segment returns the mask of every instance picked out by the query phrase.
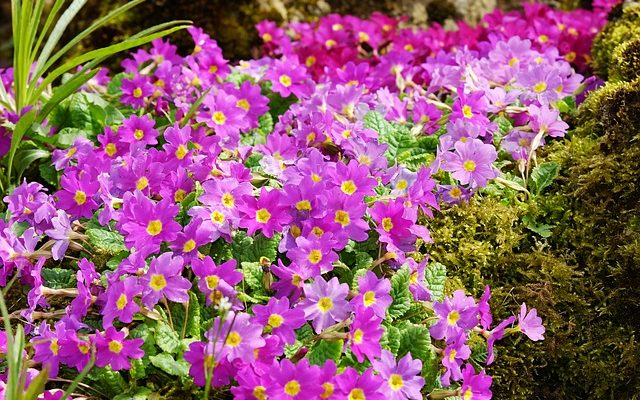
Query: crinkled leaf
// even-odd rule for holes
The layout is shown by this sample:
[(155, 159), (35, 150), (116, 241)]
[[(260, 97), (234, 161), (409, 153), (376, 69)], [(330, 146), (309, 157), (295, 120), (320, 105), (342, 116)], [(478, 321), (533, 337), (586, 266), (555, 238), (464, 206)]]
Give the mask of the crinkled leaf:
[(181, 345), (179, 334), (175, 331), (168, 325), (164, 323), (159, 321), (156, 326), (155, 331), (155, 336), (156, 344), (164, 351), (168, 353), (174, 354), (180, 349)]
[(431, 300), (434, 301), (442, 302), (444, 298), (444, 286), (446, 278), (446, 268), (444, 265), (437, 262), (433, 262), (428, 264), (425, 270), (425, 278), (427, 287), (431, 293)]
[(276, 259), (277, 253), (277, 249), (281, 236), (280, 234), (274, 234), (272, 238), (268, 238), (261, 234), (252, 237), (247, 235), (241, 231), (236, 231), (232, 245), (232, 250), (233, 258), (237, 260), (239, 263), (246, 262), (259, 262), (261, 257), (265, 257), (272, 261)]
[(323, 340), (319, 340), (312, 346), (307, 356), (311, 364), (316, 365), (324, 365), (327, 360), (331, 359), (337, 361), (340, 356), (342, 352), (343, 344), (343, 340), (329, 341)]
[(381, 339), (381, 346), (389, 350), (395, 355), (397, 354), (400, 344), (401, 335), (400, 334), (400, 330), (395, 326), (388, 324), (383, 324), (382, 326), (385, 331)]
[(144, 339), (141, 348), (145, 353), (145, 355), (152, 355), (157, 353), (157, 349), (155, 346), (156, 342), (154, 329), (150, 327), (147, 323), (143, 323), (138, 325), (129, 332), (129, 336), (133, 339), (138, 338)]
[(546, 188), (552, 184), (554, 179), (558, 176), (559, 168), (558, 164), (554, 162), (546, 162), (533, 168), (531, 172), (530, 177), (531, 190), (535, 195), (539, 195)]
[(99, 250), (102, 252), (114, 255), (127, 250), (124, 244), (124, 237), (117, 232), (101, 229), (93, 228), (91, 229), (87, 229), (86, 233), (89, 238), (89, 242)]
[(197, 296), (194, 292), (189, 291), (189, 303), (171, 303), (170, 307), (173, 320), (174, 326), (181, 336), (183, 331), (185, 337), (200, 338), (201, 324), (200, 305)]
[(67, 269), (57, 268), (44, 268), (42, 271), (42, 277), (46, 286), (50, 288), (57, 289), (75, 287), (77, 279), (75, 271)]
[(171, 354), (165, 353), (162, 353), (149, 357), (149, 359), (152, 365), (171, 375), (178, 376), (187, 376), (189, 372), (189, 364), (183, 359), (179, 360), (175, 360)]
[(408, 324), (405, 328), (400, 331), (400, 342), (397, 354), (398, 359), (402, 357), (408, 353), (410, 353), (414, 359), (418, 358), (424, 362), (430, 360), (431, 344), (429, 330), (426, 326), (422, 325)]
[(262, 267), (259, 263), (255, 262), (244, 262), (240, 264), (243, 273), (245, 285), (246, 285), (254, 291), (260, 293), (264, 293), (263, 280), (263, 274)]
[(403, 267), (395, 273), (391, 280), (391, 294), (393, 301), (387, 311), (388, 314), (391, 319), (396, 319), (402, 316), (410, 308), (411, 300), (411, 295), (408, 288), (410, 276), (409, 271), (407, 267)]
[(108, 367), (103, 368), (94, 368), (90, 371), (85, 379), (91, 382), (82, 382), (87, 383), (92, 387), (98, 390), (103, 394), (111, 398), (123, 393), (127, 387), (126, 382), (119, 371), (113, 371)]

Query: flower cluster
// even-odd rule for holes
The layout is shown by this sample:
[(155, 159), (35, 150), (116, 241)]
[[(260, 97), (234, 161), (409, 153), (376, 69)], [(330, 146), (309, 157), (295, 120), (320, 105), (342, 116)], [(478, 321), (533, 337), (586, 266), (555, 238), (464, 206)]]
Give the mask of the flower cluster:
[[(33, 361), (49, 368), (50, 378), (60, 374), (60, 365), (81, 370), (94, 358), (97, 367), (118, 371), (150, 363), (172, 375), (190, 376), (197, 386), (226, 387), (239, 399), (295, 398), (416, 399), (433, 390), (466, 399), (490, 399), (491, 377), (470, 363), (477, 337), (486, 340), (487, 364), (494, 362), (494, 342), (519, 331), (532, 340), (543, 339), (544, 328), (535, 310), (523, 304), (519, 314), (492, 327), (488, 287), (478, 302), (460, 290), (448, 297), (440, 288), (445, 268), (420, 252), (421, 244), (431, 241), (427, 222), (441, 206), (465, 200), (499, 177), (512, 186), (526, 183), (538, 147), (566, 133), (568, 126), (560, 117), (589, 83), (576, 70), (585, 72), (592, 38), (605, 20), (605, 10), (563, 12), (528, 3), (523, 14), (493, 12), (475, 29), (460, 23), (456, 32), (436, 26), (423, 30), (401, 28), (401, 21), (376, 14), (369, 20), (330, 15), (313, 24), (298, 23), (282, 28), (266, 20), (257, 26), (267, 55), (231, 66), (214, 40), (197, 27), (189, 30), (195, 44), (192, 54), (182, 57), (171, 44), (160, 39), (123, 62), (124, 72), (106, 89), (107, 78), (83, 90), (112, 97), (119, 112), (97, 132), (86, 132), (70, 146), (53, 151), (52, 163), (61, 182), (53, 194), (39, 183), (23, 183), (4, 198), (8, 213), (0, 222), (0, 285), (16, 278), (29, 288), (26, 308), (22, 310), (34, 350)], [(73, 288), (49, 271), (72, 271)], [(439, 382), (424, 381), (423, 372), (435, 370)], [(11, 85), (10, 70), (1, 77)]]

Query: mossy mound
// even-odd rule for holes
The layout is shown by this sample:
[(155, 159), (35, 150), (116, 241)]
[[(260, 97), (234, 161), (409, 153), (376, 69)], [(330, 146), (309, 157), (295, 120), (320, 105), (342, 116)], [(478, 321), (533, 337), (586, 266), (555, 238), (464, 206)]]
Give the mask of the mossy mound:
[[(619, 74), (626, 70), (636, 62), (637, 66), (638, 54), (633, 52), (638, 50), (638, 46), (631, 45), (626, 51), (622, 49), (616, 50), (620, 46), (626, 46), (626, 43), (640, 39), (640, 4), (625, 7), (619, 6), (613, 10), (610, 15), (610, 21), (600, 33), (596, 37), (593, 44), (592, 52), (594, 69), (601, 78), (606, 79), (611, 75), (612, 80), (622, 79), (627, 80), (634, 78)], [(623, 70), (617, 70), (622, 65)]]

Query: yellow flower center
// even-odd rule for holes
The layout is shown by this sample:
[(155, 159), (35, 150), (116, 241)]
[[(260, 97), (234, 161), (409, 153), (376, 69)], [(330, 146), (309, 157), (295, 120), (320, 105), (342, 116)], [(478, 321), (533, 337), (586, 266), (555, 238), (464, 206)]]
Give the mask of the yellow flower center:
[(311, 209), (311, 205), (309, 200), (301, 200), (296, 203), (296, 209), (300, 211), (310, 211)]
[(404, 385), (404, 384), (403, 380), (401, 376), (397, 374), (392, 374), (390, 377), (389, 382), (389, 386), (390, 386), (392, 390), (397, 391), (401, 389)]
[(320, 250), (314, 249), (310, 251), (308, 258), (309, 261), (314, 265), (318, 264), (322, 259), (322, 254)]
[(140, 178), (139, 178), (136, 183), (136, 189), (141, 191), (148, 187), (149, 183), (148, 178), (144, 176)]
[(382, 219), (382, 226), (385, 231), (388, 232), (394, 227), (393, 223), (390, 217), (386, 217)]
[(459, 198), (462, 194), (462, 190), (458, 187), (453, 187), (449, 192), (450, 195), (454, 198)]
[(208, 70), (210, 72), (208, 73), (215, 74), (218, 70), (218, 66), (215, 65), (211, 65)]
[(576, 56), (577, 56), (575, 52), (571, 51), (564, 56), (565, 60), (569, 62), (573, 62), (576, 58)]
[(116, 306), (118, 310), (122, 310), (124, 309), (128, 302), (127, 296), (123, 293), (118, 298), (116, 302)]
[(266, 400), (268, 397), (265, 392), (266, 392), (266, 388), (263, 386), (256, 386), (253, 390), (253, 396), (258, 400)]
[(415, 271), (410, 274), (410, 284), (416, 284), (418, 281), (418, 273), (419, 272)]
[(508, 65), (511, 67), (512, 67), (519, 62), (519, 59), (515, 57), (513, 57), (508, 61)]
[(347, 195), (351, 195), (356, 192), (357, 188), (357, 187), (353, 181), (354, 180), (348, 180), (341, 183), (341, 191)]
[(472, 112), (472, 108), (468, 105), (464, 105), (462, 109), (463, 116), (466, 118), (472, 118), (473, 114)]
[(316, 227), (312, 228), (312, 233), (314, 234), (319, 238), (320, 238), (324, 235), (324, 231), (322, 228), (315, 226)]
[(49, 347), (54, 356), (57, 356), (59, 351), (59, 347), (58, 340), (56, 339), (52, 339), (50, 344)]
[(186, 195), (186, 191), (182, 189), (178, 189), (174, 194), (174, 201), (178, 203), (182, 202), (185, 199)]
[(108, 347), (110, 351), (117, 354), (121, 352), (123, 348), (123, 347), (122, 343), (116, 340), (113, 340), (109, 342)]
[(196, 242), (192, 239), (189, 239), (188, 241), (184, 243), (183, 247), (183, 251), (184, 253), (188, 253), (194, 250), (196, 246)]
[(282, 325), (284, 319), (281, 315), (277, 314), (271, 314), (268, 319), (268, 325), (272, 327), (272, 328), (276, 328)]
[(271, 42), (273, 39), (272, 35), (268, 33), (264, 33), (262, 36), (263, 41), (266, 42)]
[(365, 32), (358, 32), (358, 37), (360, 42), (367, 42), (370, 38), (370, 36)]
[(88, 354), (90, 349), (89, 343), (83, 342), (77, 345), (78, 350), (82, 353), (84, 354)]
[(214, 290), (218, 287), (219, 281), (219, 277), (216, 275), (210, 275), (205, 278), (205, 279), (207, 287), (210, 290)]
[(473, 398), (473, 394), (471, 389), (470, 388), (466, 390), (463, 395), (463, 400), (472, 400)]
[(217, 210), (215, 210), (211, 215), (211, 220), (216, 223), (220, 225), (225, 222), (225, 218), (224, 214), (223, 214)]
[(312, 173), (311, 176), (312, 181), (316, 183), (318, 183), (322, 181), (322, 177), (319, 175), (315, 173)]
[(452, 362), (453, 362), (457, 354), (457, 351), (454, 349), (452, 349), (449, 355), (449, 361)]
[(335, 221), (344, 227), (348, 226), (350, 223), (350, 217), (348, 213), (343, 210), (337, 210), (335, 214)]
[(260, 209), (256, 212), (256, 221), (260, 223), (266, 223), (270, 220), (271, 216), (270, 212), (264, 208)]
[(318, 309), (323, 313), (325, 313), (333, 309), (333, 303), (330, 297), (323, 297), (321, 298), (320, 298), (317, 304)]
[(225, 192), (227, 193), (224, 193), (221, 199), (223, 206), (227, 207), (228, 208), (233, 208), (235, 203), (235, 199), (229, 192)]
[(363, 331), (359, 328), (355, 330), (353, 334), (353, 342), (357, 344), (361, 344), (363, 340)]
[(288, 382), (284, 385), (284, 390), (286, 394), (293, 397), (294, 396), (298, 395), (299, 392), (300, 394), (301, 388), (300, 383), (296, 380), (292, 380)]
[(162, 222), (159, 220), (154, 220), (150, 221), (146, 229), (146, 231), (149, 235), (154, 236), (159, 235), (162, 231)]
[(300, 287), (301, 286), (302, 278), (301, 276), (297, 274), (293, 274), (292, 277), (292, 285), (293, 283), (296, 287)]
[(539, 36), (538, 39), (540, 43), (547, 43), (549, 39), (550, 38), (546, 35), (543, 34)]
[(184, 145), (180, 144), (175, 152), (175, 156), (180, 160), (184, 159), (188, 152), (188, 150)]
[(138, 87), (137, 87), (133, 90), (133, 94), (132, 92), (134, 98), (140, 98), (142, 95), (142, 89)]
[(233, 332), (230, 332), (226, 340), (226, 345), (230, 346), (231, 347), (235, 347), (239, 345), (242, 341), (242, 338), (240, 334), (236, 331), (231, 331)]
[(376, 303), (376, 299), (375, 294), (373, 291), (366, 291), (363, 297), (363, 302), (366, 307), (368, 307)]
[(134, 132), (134, 135), (135, 139), (140, 140), (144, 137), (144, 131), (140, 129), (136, 129)]
[(455, 325), (460, 318), (460, 315), (458, 311), (454, 310), (448, 314), (447, 319), (448, 324), (453, 326), (454, 325)]
[(248, 111), (250, 109), (250, 105), (248, 101), (245, 99), (241, 99), (237, 101), (236, 106), (245, 110), (246, 111)]
[(109, 157), (113, 157), (115, 154), (117, 150), (116, 145), (113, 143), (108, 143), (105, 147), (105, 152)]
[(326, 399), (332, 396), (334, 392), (335, 387), (332, 383), (328, 382), (326, 382), (322, 384), (322, 385), (324, 389), (324, 393), (320, 396), (322, 399)]
[(331, 48), (335, 46), (337, 43), (336, 41), (332, 39), (328, 39), (325, 43), (325, 45), (327, 48)]
[(308, 68), (309, 67), (313, 66), (316, 62), (317, 60), (315, 56), (310, 56), (305, 60), (305, 64)]
[(164, 275), (160, 274), (156, 274), (152, 275), (150, 280), (149, 285), (154, 291), (159, 291), (166, 287), (167, 285), (166, 279), (165, 279)]
[(475, 171), (476, 167), (476, 163), (474, 161), (470, 160), (466, 160), (463, 164), (463, 169), (468, 172), (471, 172)]
[(85, 192), (83, 191), (77, 190), (74, 196), (74, 198), (75, 202), (80, 206), (84, 204), (86, 201), (87, 197)]
[(533, 90), (537, 93), (540, 93), (545, 91), (547, 88), (547, 84), (544, 82), (542, 81), (537, 83), (533, 86)]
[(408, 187), (408, 183), (407, 180), (403, 179), (401, 179), (397, 182), (396, 187), (397, 189), (402, 190), (406, 189)]
[(301, 230), (299, 226), (295, 225), (293, 225), (290, 230), (292, 236), (295, 238), (299, 237), (301, 233)]
[(289, 87), (292, 85), (292, 81), (291, 77), (285, 74), (284, 74), (279, 77), (279, 81), (283, 86), (288, 88)]
[(226, 119), (226, 118), (225, 114), (219, 111), (217, 111), (212, 114), (212, 120), (218, 125), (222, 125), (225, 123)]
[(355, 388), (350, 391), (348, 398), (348, 400), (366, 400), (366, 397), (363, 390), (359, 388)]
[(365, 165), (370, 166), (371, 162), (371, 160), (368, 156), (363, 154), (358, 157), (358, 162)]

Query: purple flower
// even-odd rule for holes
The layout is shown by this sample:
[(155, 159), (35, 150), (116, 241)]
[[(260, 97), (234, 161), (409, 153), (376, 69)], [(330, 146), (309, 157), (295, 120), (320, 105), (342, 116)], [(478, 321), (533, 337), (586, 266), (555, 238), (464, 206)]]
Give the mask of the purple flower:
[(158, 131), (154, 129), (155, 120), (146, 115), (140, 117), (133, 115), (122, 121), (124, 122), (118, 130), (118, 134), (121, 142), (137, 146), (154, 145), (158, 143), (157, 139)]
[(487, 357), (487, 366), (494, 362), (494, 354), (493, 349), (495, 341), (502, 339), (504, 333), (507, 326), (512, 324), (515, 320), (515, 316), (512, 316), (501, 322), (492, 330), (488, 332), (487, 345), (488, 356)]
[(311, 320), (316, 334), (320, 332), (335, 322), (344, 320), (347, 317), (350, 310), (350, 306), (346, 299), (349, 289), (349, 285), (339, 283), (338, 278), (334, 277), (328, 282), (324, 280), (321, 276), (318, 276), (312, 284), (304, 284), (305, 301), (300, 305), (304, 310), (306, 319)]
[(306, 322), (304, 311), (299, 308), (289, 309), (289, 299), (285, 297), (278, 299), (272, 297), (266, 305), (253, 305), (252, 310), (255, 315), (255, 321), (265, 326), (270, 329), (272, 334), (278, 336), (284, 343), (293, 344), (296, 339), (295, 330), (303, 326)]
[(324, 390), (322, 385), (318, 382), (320, 377), (320, 368), (317, 366), (310, 366), (308, 360), (304, 359), (294, 365), (289, 359), (283, 359), (276, 368), (272, 368), (269, 374), (272, 379), (271, 385), (269, 385), (270, 399), (279, 400), (317, 398)]
[(362, 312), (355, 314), (355, 318), (350, 328), (351, 347), (350, 347), (358, 362), (362, 363), (365, 355), (370, 361), (376, 357), (380, 356), (381, 349), (380, 340), (384, 331), (380, 325), (382, 320), (374, 315), (373, 309), (367, 309)]
[(128, 104), (135, 108), (143, 108), (145, 105), (145, 99), (153, 94), (154, 88), (146, 76), (137, 74), (133, 79), (123, 79), (121, 89), (123, 93), (120, 100), (124, 104)]
[(338, 260), (338, 255), (332, 249), (332, 243), (327, 240), (322, 240), (314, 235), (310, 235), (308, 239), (301, 236), (296, 239), (296, 246), (287, 252), (287, 256), (294, 262), (303, 267), (308, 267), (315, 274), (324, 273), (333, 269), (332, 263)]
[(492, 382), (491, 376), (485, 375), (484, 371), (482, 371), (476, 375), (474, 368), (471, 364), (467, 364), (462, 372), (463, 376), (463, 381), (461, 389), (461, 397), (465, 400), (490, 400), (492, 397), (492, 393), (490, 389)]
[(254, 197), (245, 195), (243, 198), (244, 202), (241, 212), (244, 214), (238, 226), (247, 228), (248, 235), (252, 235), (260, 228), (264, 236), (271, 238), (275, 231), (281, 231), (282, 227), (290, 222), (291, 218), (288, 212), (288, 208), (282, 203), (282, 195), (280, 191), (276, 189), (268, 190), (262, 186), (259, 199), (255, 199)]
[(351, 367), (347, 367), (342, 374), (336, 376), (336, 385), (339, 393), (349, 399), (358, 400), (362, 399), (371, 400), (384, 400), (384, 396), (379, 391), (383, 383), (381, 376), (374, 375), (371, 367), (364, 371), (362, 375), (359, 375), (357, 371)]
[(51, 250), (52, 256), (54, 260), (60, 260), (63, 258), (66, 251), (74, 234), (72, 230), (68, 216), (64, 210), (58, 210), (55, 217), (52, 220), (53, 228), (46, 231), (45, 232), (50, 238), (56, 241)]
[(106, 294), (106, 303), (102, 311), (103, 316), (103, 326), (111, 326), (113, 320), (117, 317), (121, 322), (128, 323), (132, 322), (134, 314), (139, 310), (138, 304), (134, 301), (134, 297), (142, 293), (143, 287), (138, 284), (137, 277), (130, 276), (121, 281), (119, 280), (109, 285)]
[(276, 60), (265, 75), (264, 79), (271, 81), (272, 85), (271, 89), (283, 97), (287, 97), (293, 94), (299, 98), (305, 97), (309, 91), (309, 86), (306, 81), (307, 77), (306, 68), (297, 63), (297, 60), (285, 59), (287, 60)]
[(367, 271), (365, 275), (358, 278), (358, 287), (359, 293), (351, 301), (357, 314), (361, 310), (371, 309), (378, 318), (385, 319), (387, 309), (392, 302), (392, 297), (390, 296), (391, 284), (387, 278), (379, 278), (371, 271)]
[(205, 294), (207, 305), (217, 302), (221, 296), (234, 297), (236, 293), (234, 286), (241, 282), (243, 277), (242, 273), (236, 269), (237, 265), (236, 260), (230, 260), (217, 266), (209, 255), (202, 260), (194, 259), (191, 266), (193, 272), (199, 279), (198, 284), (198, 288)]
[(65, 365), (76, 368), (79, 372), (87, 365), (91, 357), (91, 349), (92, 347), (91, 336), (84, 338), (79, 337), (77, 333), (73, 330), (69, 329), (64, 331), (64, 334), (60, 337), (59, 342), (60, 348), (59, 353), (61, 362)]
[(534, 308), (530, 309), (527, 314), (527, 307), (525, 303), (522, 303), (518, 319), (518, 323), (517, 328), (525, 334), (530, 340), (535, 341), (543, 340), (544, 338), (545, 327), (542, 324), (542, 319), (537, 316), (537, 310)]
[(538, 107), (534, 105), (530, 105), (528, 108), (531, 120), (530, 120), (529, 124), (535, 133), (543, 132), (552, 137), (563, 137), (570, 126), (559, 118), (560, 114), (559, 110), (554, 110), (544, 105)]
[(94, 210), (98, 208), (98, 204), (93, 200), (99, 189), (99, 184), (97, 180), (88, 173), (81, 173), (79, 174), (67, 174), (63, 175), (60, 182), (63, 190), (58, 191), (55, 196), (59, 198), (58, 206), (66, 211), (74, 217), (78, 217), (91, 218)]
[(95, 337), (96, 355), (96, 366), (101, 367), (110, 366), (113, 371), (117, 371), (123, 369), (131, 369), (129, 359), (141, 359), (144, 355), (144, 351), (140, 349), (144, 341), (142, 338), (138, 338), (130, 340), (125, 340), (125, 331), (118, 331), (113, 327), (108, 327), (105, 332), (100, 333), (96, 333)]
[(182, 271), (184, 264), (183, 258), (179, 256), (173, 257), (173, 253), (167, 252), (152, 260), (149, 269), (141, 279), (141, 283), (144, 287), (142, 295), (142, 301), (145, 306), (152, 309), (164, 295), (169, 300), (176, 302), (184, 303), (189, 300), (189, 296), (187, 292), (191, 286), (190, 282), (181, 276)]
[(424, 379), (421, 375), (422, 365), (421, 361), (417, 359), (413, 359), (409, 352), (397, 362), (392, 353), (383, 349), (380, 359), (372, 361), (373, 367), (384, 382), (379, 390), (390, 400), (418, 399), (422, 398), (421, 390), (425, 383)]
[(498, 176), (497, 172), (493, 169), (492, 164), (497, 159), (497, 153), (493, 145), (483, 143), (478, 139), (469, 139), (462, 141), (455, 142), (455, 152), (447, 152), (443, 154), (444, 159), (441, 168), (445, 171), (452, 172), (452, 176), (463, 184), (469, 184), (473, 187), (484, 187), (488, 180), (492, 179)]
[(467, 337), (465, 333), (461, 332), (458, 336), (453, 338), (448, 341), (443, 353), (442, 363), (446, 369), (445, 373), (441, 377), (441, 382), (443, 386), (449, 386), (451, 383), (451, 379), (456, 381), (462, 379), (462, 374), (461, 367), (464, 361), (470, 357), (471, 353), (471, 349), (465, 343)]
[(457, 337), (462, 331), (471, 329), (477, 325), (477, 307), (472, 296), (466, 296), (463, 290), (456, 290), (452, 297), (445, 298), (443, 302), (435, 302), (433, 307), (438, 317), (438, 321), (430, 328), (430, 335), (439, 340), (444, 338), (449, 339)]
[(194, 380), (195, 384), (202, 387), (206, 385), (206, 372), (213, 368), (213, 374), (211, 383), (213, 387), (218, 387), (229, 384), (229, 379), (233, 371), (230, 364), (224, 359), (220, 358), (218, 353), (218, 359), (214, 359), (214, 343), (197, 341), (191, 343), (188, 350), (184, 354), (184, 358), (190, 365), (189, 374)]
[(245, 119), (246, 112), (243, 108), (236, 106), (239, 100), (221, 90), (216, 94), (208, 94), (202, 104), (207, 107), (207, 111), (200, 113), (195, 120), (198, 122), (203, 122), (209, 127), (215, 130), (216, 134), (220, 136), (226, 141), (233, 143), (239, 139), (240, 130), (247, 127)]
[(216, 349), (222, 348), (220, 357), (224, 354), (229, 362), (239, 360), (245, 363), (250, 363), (255, 360), (254, 351), (255, 350), (264, 346), (266, 341), (262, 338), (262, 326), (252, 323), (250, 315), (246, 313), (235, 313), (231, 312), (225, 318), (223, 323), (221, 323), (220, 317), (216, 318), (212, 329), (209, 333), (212, 339), (215, 337)]

